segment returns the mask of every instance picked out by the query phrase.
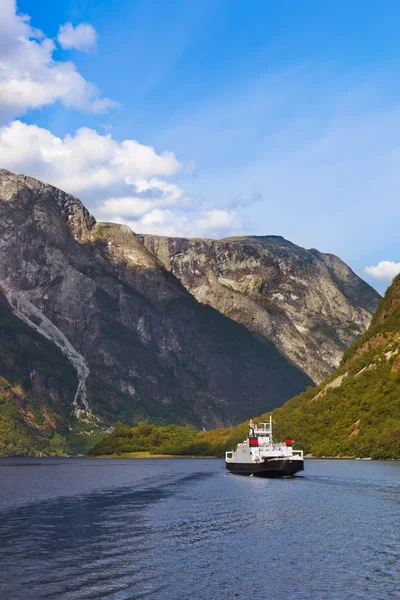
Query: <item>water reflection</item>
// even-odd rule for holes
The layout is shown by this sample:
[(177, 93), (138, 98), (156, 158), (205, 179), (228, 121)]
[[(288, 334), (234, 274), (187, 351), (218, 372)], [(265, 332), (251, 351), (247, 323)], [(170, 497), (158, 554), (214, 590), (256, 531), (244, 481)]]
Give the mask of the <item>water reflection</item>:
[(269, 480), (226, 475), (221, 461), (150, 460), (146, 461), (35, 461), (36, 465), (0, 461), (0, 598), (5, 600), (80, 599), (131, 600), (141, 598), (164, 600), (227, 600), (252, 597), (278, 599), (289, 595), (292, 599), (334, 600), (399, 598), (399, 580), (400, 464), (329, 461), (308, 461), (304, 478)]
[(46, 501), (17, 508), (0, 513), (1, 560), (0, 589), (7, 600), (26, 598), (137, 598), (150, 596), (157, 597), (163, 588), (163, 563), (153, 559), (158, 550), (157, 533), (152, 526), (147, 513), (153, 504), (167, 498), (192, 480), (199, 482), (203, 479), (209, 477), (209, 473), (194, 473), (154, 487), (138, 491), (129, 487), (104, 489), (99, 493), (62, 498), (54, 501)]

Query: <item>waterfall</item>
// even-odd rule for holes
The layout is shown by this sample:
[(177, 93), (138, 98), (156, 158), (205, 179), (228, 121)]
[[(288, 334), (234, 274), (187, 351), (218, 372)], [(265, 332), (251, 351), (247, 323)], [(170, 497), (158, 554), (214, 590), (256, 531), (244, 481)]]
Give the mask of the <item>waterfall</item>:
[[(3, 282), (0, 282), (0, 286), (10, 305), (15, 315), (33, 329), (55, 344), (74, 367), (77, 373), (78, 381), (78, 387), (73, 402), (73, 410), (76, 417), (81, 419), (83, 410), (92, 413), (92, 411), (88, 403), (87, 398), (86, 380), (89, 374), (89, 369), (85, 359), (73, 346), (62, 332), (25, 296), (23, 292), (18, 292), (12, 289)], [(39, 321), (37, 323), (31, 319), (33, 317)]]

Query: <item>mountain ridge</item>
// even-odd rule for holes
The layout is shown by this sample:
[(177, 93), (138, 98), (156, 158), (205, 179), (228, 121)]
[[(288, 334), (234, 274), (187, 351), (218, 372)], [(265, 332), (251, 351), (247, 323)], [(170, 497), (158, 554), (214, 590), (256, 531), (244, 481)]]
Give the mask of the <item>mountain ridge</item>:
[[(110, 223), (98, 223), (78, 198), (33, 178), (0, 169), (0, 286), (16, 318), (56, 346), (75, 367), (79, 386), (65, 401), (67, 408), (61, 425), (54, 423), (54, 434), (61, 436), (58, 447), (66, 447), (67, 428), (71, 427), (85, 435), (99, 429), (105, 429), (117, 421), (133, 424), (146, 419), (159, 424), (180, 423), (209, 428), (234, 424), (265, 409), (272, 409), (313, 383), (287, 354), (276, 348), (275, 342), (208, 303), (198, 301), (190, 289), (168, 268), (158, 254), (143, 243), (143, 237), (131, 231), (127, 226)], [(261, 242), (243, 243), (225, 242), (249, 268)], [(358, 325), (362, 330), (371, 315), (362, 308), (343, 303), (345, 318), (343, 327), (353, 314), (359, 317)], [(274, 326), (278, 330), (283, 309), (265, 294), (262, 309), (276, 320)], [(278, 236), (261, 236), (279, 253), (282, 246), (296, 252), (298, 247)], [(311, 272), (317, 262), (303, 249), (299, 249), (300, 257), (297, 261)], [(267, 290), (274, 284), (261, 273), (258, 284)], [(324, 268), (324, 285), (336, 290)], [(197, 240), (200, 246), (222, 243), (217, 241)], [(288, 260), (288, 268), (295, 271), (298, 263)], [(255, 306), (254, 299), (242, 294), (246, 301)], [(316, 342), (323, 334), (312, 331)], [(21, 418), (28, 423), (29, 415), (20, 413)], [(223, 283), (228, 290), (232, 283), (229, 279)], [(318, 317), (318, 306), (309, 308)], [(279, 275), (272, 260), (272, 274)], [(45, 444), (48, 452), (50, 431)], [(205, 257), (199, 252), (198, 258), (201, 262)]]
[(183, 284), (199, 302), (207, 303), (233, 320), (243, 324), (251, 331), (273, 342), (280, 351), (301, 368), (318, 384), (338, 366), (343, 352), (367, 327), (380, 299), (379, 293), (362, 280), (342, 261), (336, 256), (302, 248), (280, 236), (240, 236), (218, 240), (183, 238), (138, 234), (144, 244)]

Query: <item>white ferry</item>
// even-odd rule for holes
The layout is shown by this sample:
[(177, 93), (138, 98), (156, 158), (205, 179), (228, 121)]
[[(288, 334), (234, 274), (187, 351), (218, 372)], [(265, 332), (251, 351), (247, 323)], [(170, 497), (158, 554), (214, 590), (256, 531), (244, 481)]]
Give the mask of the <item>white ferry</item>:
[(272, 434), (272, 417), (270, 416), (269, 423), (261, 423), (259, 426), (250, 419), (250, 426), (249, 437), (244, 442), (239, 443), (235, 451), (230, 451), (226, 452), (226, 467), (231, 473), (245, 475), (251, 475), (265, 477), (291, 476), (304, 469), (303, 451), (292, 449), (292, 440), (287, 438), (284, 443), (279, 444), (273, 443)]

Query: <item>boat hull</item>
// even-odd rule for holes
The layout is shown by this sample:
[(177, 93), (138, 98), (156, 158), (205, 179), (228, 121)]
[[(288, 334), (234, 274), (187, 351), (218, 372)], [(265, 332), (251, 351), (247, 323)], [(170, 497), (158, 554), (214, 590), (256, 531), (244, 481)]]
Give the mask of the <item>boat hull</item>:
[(270, 460), (264, 461), (260, 463), (242, 463), (226, 462), (226, 469), (234, 474), (250, 476), (251, 475), (261, 477), (274, 477), (293, 476), (298, 472), (304, 470), (304, 460), (294, 460), (284, 458), (286, 459)]

